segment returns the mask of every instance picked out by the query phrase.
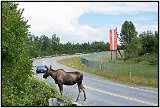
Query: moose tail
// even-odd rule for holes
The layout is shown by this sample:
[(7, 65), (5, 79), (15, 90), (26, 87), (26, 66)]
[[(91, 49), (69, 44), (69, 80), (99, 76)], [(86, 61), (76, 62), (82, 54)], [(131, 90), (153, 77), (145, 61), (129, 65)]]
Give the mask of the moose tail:
[(83, 74), (80, 74), (80, 80), (82, 83), (83, 78)]

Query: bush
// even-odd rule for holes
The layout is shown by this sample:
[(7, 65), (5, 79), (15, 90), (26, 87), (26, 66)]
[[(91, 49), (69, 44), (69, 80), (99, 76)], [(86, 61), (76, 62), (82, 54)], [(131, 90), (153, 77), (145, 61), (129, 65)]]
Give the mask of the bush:
[(142, 61), (142, 57), (138, 57), (134, 60), (136, 64), (137, 63), (138, 63)]
[(69, 105), (71, 105), (71, 98), (67, 97), (65, 97), (61, 96), (59, 91), (57, 90), (55, 85), (51, 84), (44, 80), (40, 80), (39, 78), (34, 78), (36, 77), (31, 76), (25, 84), (24, 82), (24, 88), (20, 90), (15, 87), (6, 86), (3, 88), (5, 92), (3, 92), (2, 97), (2, 106), (48, 106), (48, 99), (51, 98), (58, 98), (62, 99)]
[[(27, 21), (22, 17), (23, 9), (19, 9), (17, 8), (18, 4), (17, 3), (9, 2), (2, 2), (2, 77), (3, 75), (2, 81), (4, 85), (3, 88), (5, 85), (5, 81), (9, 81), (11, 85), (14, 85), (15, 87), (19, 87), (19, 90), (23, 84), (27, 79), (28, 75), (31, 75), (31, 71), (32, 62), (30, 61), (28, 49), (28, 44), (26, 43), (28, 36), (28, 31), (29, 25), (27, 25)], [(2, 93), (4, 92), (3, 90)]]
[(17, 8), (18, 4), (17, 3), (9, 2), (2, 2), (2, 105), (6, 106), (9, 105), (15, 105), (15, 103), (19, 101), (17, 101), (18, 99), (21, 103), (21, 98), (23, 97), (19, 97), (19, 92), (23, 87), (24, 89), (24, 83), (28, 80), (28, 76), (31, 75), (31, 69), (32, 63), (29, 58), (28, 53), (29, 55), (27, 44), (26, 42), (28, 37), (28, 31), (29, 25), (27, 25), (27, 21), (22, 17), (23, 9), (19, 9)]
[(148, 59), (150, 60), (148, 60), (149, 64), (154, 65), (158, 65), (158, 55), (154, 53), (150, 54), (150, 55)]

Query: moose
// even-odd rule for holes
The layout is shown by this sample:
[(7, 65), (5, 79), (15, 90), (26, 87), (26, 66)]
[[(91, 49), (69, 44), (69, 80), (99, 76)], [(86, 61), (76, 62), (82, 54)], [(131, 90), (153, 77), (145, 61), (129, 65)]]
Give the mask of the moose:
[(51, 76), (54, 80), (56, 84), (58, 84), (59, 89), (62, 96), (63, 90), (63, 85), (73, 85), (77, 83), (78, 89), (79, 91), (76, 101), (78, 100), (81, 92), (82, 90), (84, 94), (84, 102), (87, 98), (86, 99), (85, 89), (82, 82), (83, 78), (83, 74), (79, 72), (75, 71), (77, 72), (67, 72), (62, 69), (59, 69), (55, 70), (51, 69), (51, 64), (49, 69), (45, 64), (45, 68), (48, 70), (44, 73), (43, 78), (48, 78), (46, 77)]

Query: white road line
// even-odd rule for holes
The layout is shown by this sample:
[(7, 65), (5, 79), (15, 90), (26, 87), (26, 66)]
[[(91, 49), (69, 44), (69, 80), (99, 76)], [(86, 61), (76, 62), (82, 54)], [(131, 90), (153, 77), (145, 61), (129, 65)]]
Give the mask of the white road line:
[(118, 97), (124, 99), (133, 101), (145, 104), (153, 106), (157, 106), (157, 104), (149, 102), (142, 100), (134, 98), (129, 98), (131, 97), (124, 96), (110, 92), (105, 91), (98, 89), (97, 89), (90, 87), (86, 86), (84, 87), (98, 92), (99, 92), (107, 94), (113, 96)]
[(129, 88), (135, 89), (148, 92), (157, 93), (157, 94), (159, 93), (155, 91), (147, 90), (139, 88), (127, 86), (119, 84), (108, 82), (100, 80), (99, 80), (92, 78), (88, 78), (86, 79), (91, 79), (97, 81), (106, 83), (110, 84), (124, 87)]

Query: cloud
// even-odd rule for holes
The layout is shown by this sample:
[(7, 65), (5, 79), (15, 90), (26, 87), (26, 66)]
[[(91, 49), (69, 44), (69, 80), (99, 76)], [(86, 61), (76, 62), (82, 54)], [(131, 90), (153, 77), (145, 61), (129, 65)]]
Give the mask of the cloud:
[(149, 30), (153, 31), (157, 31), (158, 29), (158, 24), (153, 22), (154, 23), (151, 23), (147, 24), (149, 23), (142, 24), (144, 23), (139, 24), (135, 24), (136, 28), (136, 29), (138, 32), (140, 34), (145, 31), (151, 31)]
[(90, 3), (86, 4), (86, 7), (85, 7), (88, 11), (89, 12), (101, 13), (106, 14), (114, 14), (112, 15), (119, 14), (131, 14), (129, 13), (136, 14), (142, 12), (157, 12), (158, 10), (158, 5), (157, 3), (141, 2), (113, 2), (115, 3), (111, 2), (113, 3), (108, 2), (110, 3), (106, 2), (105, 3), (103, 2), (98, 3), (94, 2), (96, 3)]
[(110, 40), (108, 37), (106, 38), (107, 33), (106, 32), (107, 27), (99, 26), (101, 27), (96, 27), (87, 25), (83, 25), (79, 23), (78, 18), (86, 13), (91, 13), (89, 12), (105, 14), (111, 15), (110, 14), (114, 15), (121, 14), (136, 14), (142, 12), (157, 12), (158, 5), (156, 3), (144, 2), (133, 3), (129, 2), (121, 3), (123, 2), (83, 2), (32, 2), (20, 2), (19, 5), (20, 8), (24, 8), (25, 9), (23, 15), (25, 18), (29, 20), (28, 24), (32, 27), (28, 30), (32, 33), (31, 34), (39, 36), (44, 35), (46, 35), (50, 37), (55, 33), (60, 37), (61, 41), (61, 42), (65, 43), (69, 41), (74, 43), (79, 42), (79, 43), (84, 42), (91, 42), (96, 40), (98, 41), (102, 41), (106, 40), (106, 42)]

